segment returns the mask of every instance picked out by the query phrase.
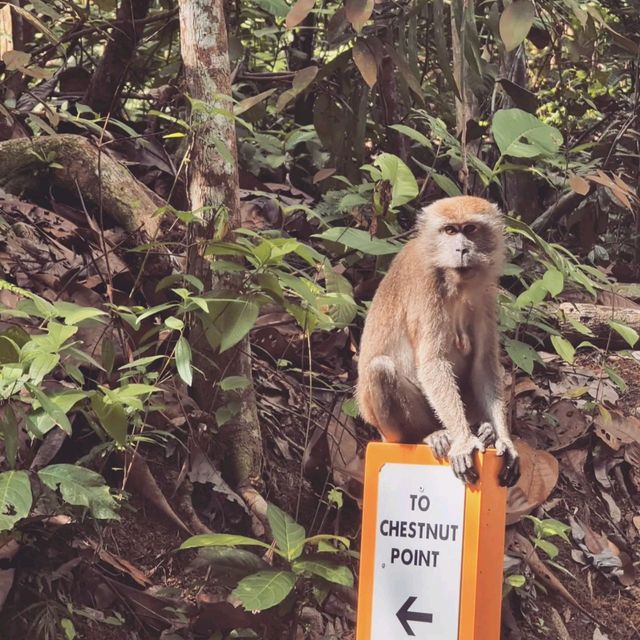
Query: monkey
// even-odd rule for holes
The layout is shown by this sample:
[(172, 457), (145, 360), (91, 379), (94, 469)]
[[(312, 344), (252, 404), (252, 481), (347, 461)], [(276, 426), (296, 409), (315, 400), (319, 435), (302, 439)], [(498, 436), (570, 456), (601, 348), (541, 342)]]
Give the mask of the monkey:
[(418, 233), (396, 255), (373, 298), (365, 321), (359, 351), (356, 399), (361, 416), (379, 431), (384, 441), (416, 444), (422, 442), (431, 446), (438, 459), (448, 458), (455, 476), (472, 485), (478, 480), (472, 454), (493, 445), (503, 460), (499, 481), (504, 486), (514, 486), (520, 475), (518, 454), (511, 439), (504, 406), (497, 320), (497, 288), (504, 261), (504, 228), (501, 213), (495, 205), (482, 198), (467, 196), (440, 199), (420, 211), (417, 222)]

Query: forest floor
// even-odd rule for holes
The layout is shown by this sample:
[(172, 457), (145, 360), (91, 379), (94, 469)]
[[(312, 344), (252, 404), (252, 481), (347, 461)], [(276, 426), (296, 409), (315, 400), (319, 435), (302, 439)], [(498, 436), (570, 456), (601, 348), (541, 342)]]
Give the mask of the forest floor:
[[(72, 519), (32, 517), (20, 527), (21, 540), (0, 621), (1, 638), (55, 639), (64, 620), (72, 620), (77, 637), (112, 640), (209, 638), (236, 629), (253, 629), (259, 638), (351, 639), (355, 623), (353, 592), (330, 595), (319, 605), (302, 593), (306, 605), (294, 612), (282, 608), (253, 615), (228, 602), (229, 589), (235, 584), (233, 570), (214, 573), (205, 555), (176, 551), (196, 519), (213, 531), (252, 535), (251, 521), (241, 500), (223, 480), (224, 453), (206, 451), (185, 386), (166, 389), (165, 404), (184, 408), (184, 415), (167, 412), (160, 427), (172, 435), (163, 445), (141, 445), (139, 471), (130, 479), (120, 521), (107, 524)], [(505, 601), (505, 639), (624, 640), (640, 636), (640, 595), (634, 566), (640, 554), (640, 519), (636, 497), (640, 484), (640, 374), (639, 352), (609, 353), (603, 361), (582, 355), (572, 366), (549, 354), (540, 352), (544, 365), (532, 376), (513, 373), (505, 379), (511, 391), (511, 414), (523, 461), (523, 477), (509, 496), (509, 573), (525, 576), (524, 584), (510, 591)], [(358, 468), (370, 430), (340, 412), (335, 389), (344, 390), (354, 374), (352, 337), (347, 330), (313, 335), (315, 385), (310, 394), (304, 338), (286, 313), (260, 317), (252, 333), (256, 389), (264, 441), (264, 497), (294, 516), (310, 535), (319, 532), (343, 535), (358, 549), (360, 524)], [(108, 265), (95, 259), (102, 241), (81, 212), (59, 202), (34, 204), (0, 193), (0, 209), (9, 230), (0, 246), (0, 258), (13, 281), (49, 299), (66, 299), (107, 308), (103, 269), (119, 270), (112, 282), (122, 292), (138, 281), (138, 264), (121, 245), (122, 231), (115, 226), (103, 233), (114, 250)], [(80, 424), (72, 439), (45, 438), (39, 447), (51, 447), (51, 459), (73, 463), (98, 443), (91, 429)], [(115, 488), (122, 486), (123, 459), (114, 454), (98, 466)], [(545, 522), (550, 518), (569, 526), (561, 535), (537, 535), (529, 513)], [(63, 276), (82, 264), (83, 282), (71, 288)], [(341, 489), (345, 503), (340, 507), (326, 498), (332, 486)], [(148, 291), (167, 274), (160, 272), (146, 283)], [(1, 302), (9, 307), (16, 301), (4, 290)], [(84, 336), (98, 354), (96, 335)], [(140, 294), (138, 303), (157, 305)], [(594, 410), (595, 400), (607, 410)], [(287, 359), (288, 369), (275, 365)]]

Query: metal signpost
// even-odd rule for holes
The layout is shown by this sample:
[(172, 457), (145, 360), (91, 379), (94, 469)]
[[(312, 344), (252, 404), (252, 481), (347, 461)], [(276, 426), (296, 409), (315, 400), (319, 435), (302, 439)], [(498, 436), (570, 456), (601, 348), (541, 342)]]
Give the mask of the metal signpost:
[(493, 451), (478, 455), (476, 463), (481, 479), (473, 488), (465, 485), (453, 475), (448, 463), (438, 461), (427, 446), (372, 443), (367, 447), (357, 626), (357, 640), (487, 640), (499, 640), (505, 522), (506, 490), (498, 485), (497, 477), (502, 462)]

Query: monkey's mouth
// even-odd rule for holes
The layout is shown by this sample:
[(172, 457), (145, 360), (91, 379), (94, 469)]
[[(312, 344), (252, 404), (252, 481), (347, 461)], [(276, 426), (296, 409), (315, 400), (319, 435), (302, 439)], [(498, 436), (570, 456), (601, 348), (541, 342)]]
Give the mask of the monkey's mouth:
[(460, 276), (465, 277), (470, 277), (474, 272), (474, 268), (469, 266), (459, 266), (461, 267), (456, 267), (456, 271)]

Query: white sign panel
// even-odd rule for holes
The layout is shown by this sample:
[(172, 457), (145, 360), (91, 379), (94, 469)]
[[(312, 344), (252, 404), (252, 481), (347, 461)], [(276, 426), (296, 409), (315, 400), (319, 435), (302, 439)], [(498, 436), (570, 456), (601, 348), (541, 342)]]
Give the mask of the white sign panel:
[(465, 485), (454, 476), (450, 467), (440, 466), (387, 463), (381, 468), (379, 476), (375, 550), (371, 640), (403, 640), (408, 637), (423, 640), (458, 640), (458, 635), (464, 519)]

